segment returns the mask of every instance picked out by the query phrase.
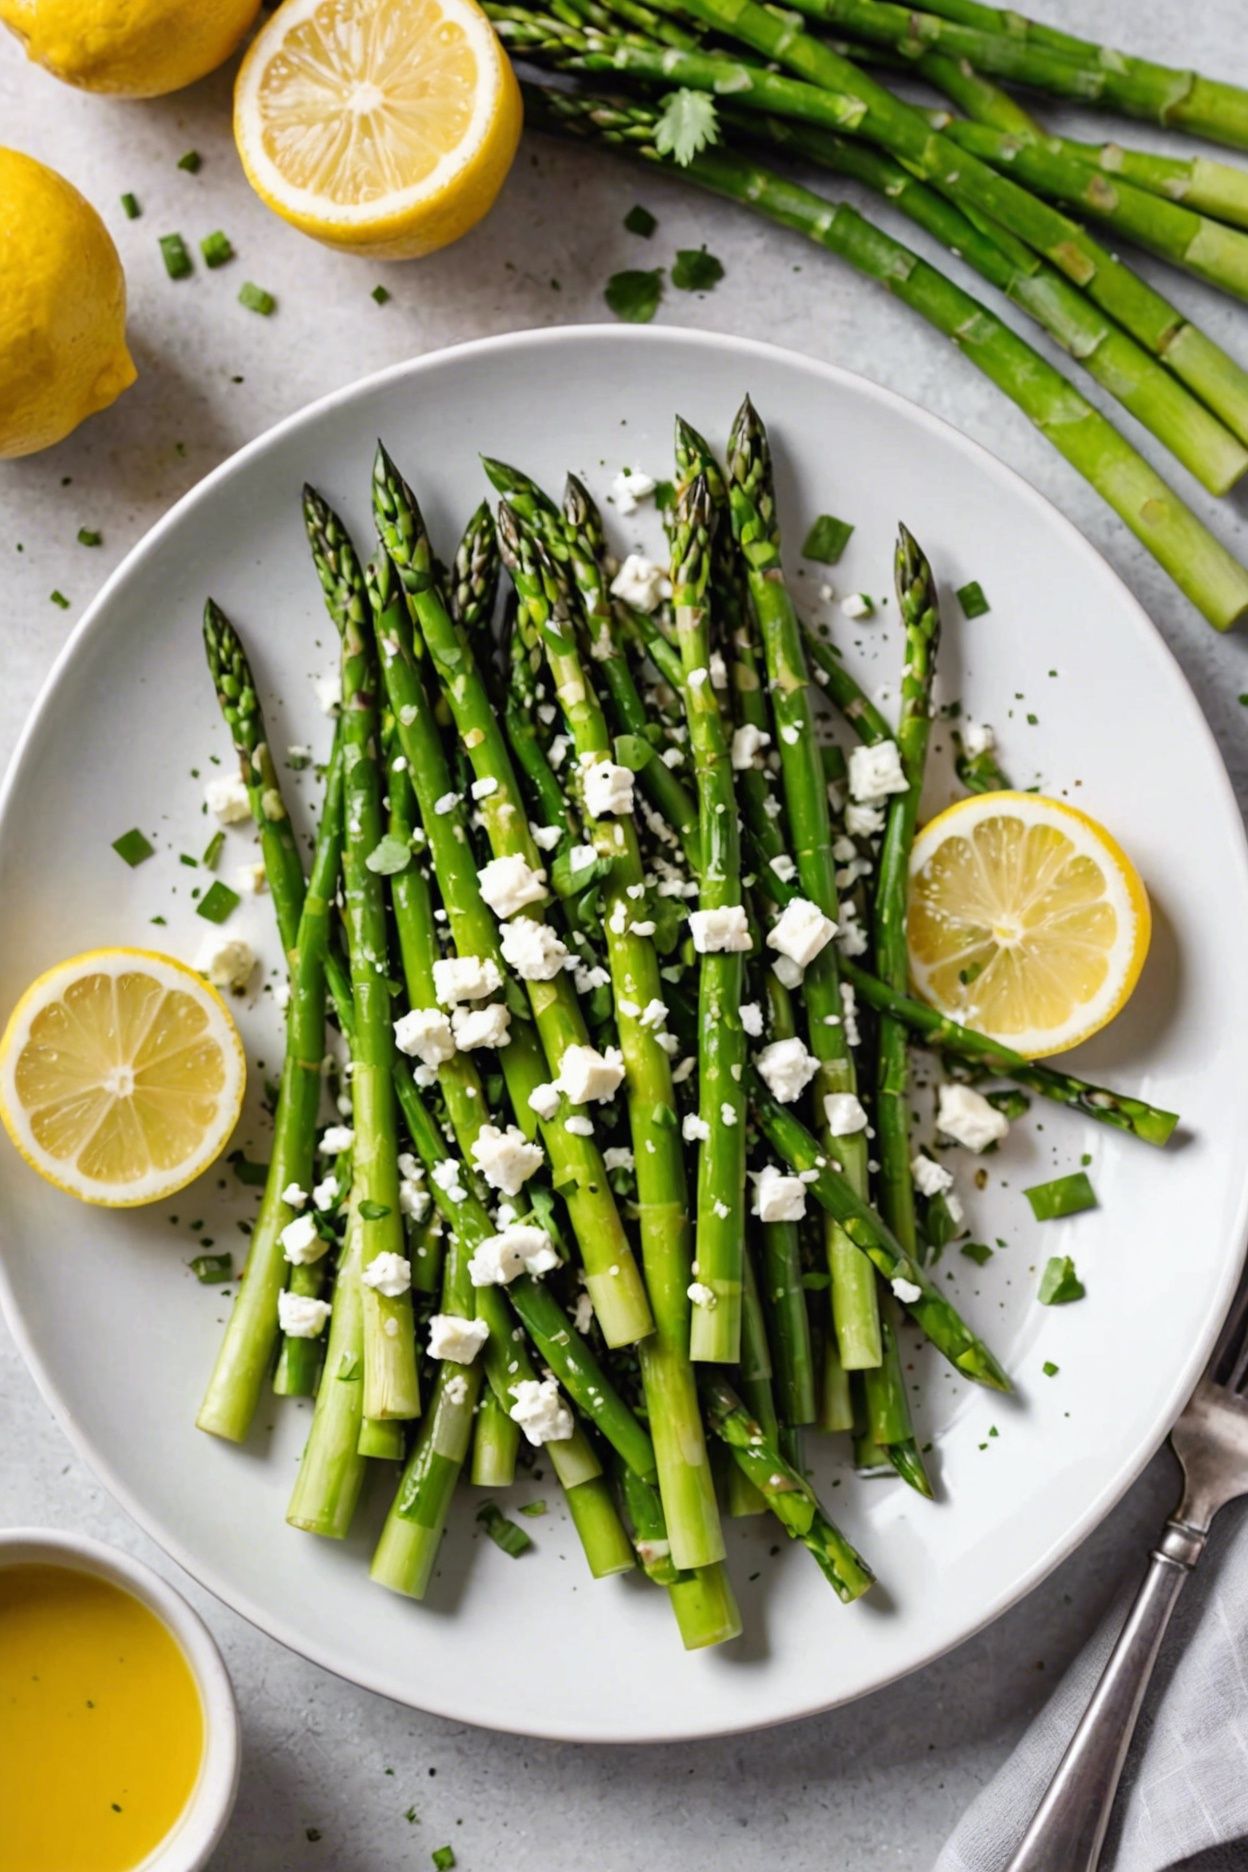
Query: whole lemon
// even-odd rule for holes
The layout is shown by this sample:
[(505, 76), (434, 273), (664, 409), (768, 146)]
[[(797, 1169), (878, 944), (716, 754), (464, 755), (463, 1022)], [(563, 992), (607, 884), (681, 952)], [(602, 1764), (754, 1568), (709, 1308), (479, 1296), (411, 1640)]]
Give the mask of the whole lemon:
[(0, 20), (23, 40), (28, 56), (61, 80), (86, 90), (136, 98), (161, 95), (189, 85), (219, 66), (237, 46), (259, 11), (260, 0), (0, 0)]
[(125, 344), (125, 280), (117, 250), (98, 213), (72, 185), (49, 168), (20, 152), (0, 147), (0, 457), (22, 456), (59, 442), (87, 416), (110, 405), (138, 374)]

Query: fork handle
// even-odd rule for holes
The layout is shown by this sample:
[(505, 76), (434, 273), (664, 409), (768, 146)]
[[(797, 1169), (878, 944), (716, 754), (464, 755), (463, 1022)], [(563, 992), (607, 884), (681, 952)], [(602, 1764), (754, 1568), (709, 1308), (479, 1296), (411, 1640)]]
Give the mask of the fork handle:
[(1095, 1872), (1126, 1755), (1164, 1634), (1183, 1585), (1203, 1551), (1209, 1529), (1170, 1519), (1151, 1558), (1149, 1568), (1087, 1708), (1020, 1845), (1004, 1872)]

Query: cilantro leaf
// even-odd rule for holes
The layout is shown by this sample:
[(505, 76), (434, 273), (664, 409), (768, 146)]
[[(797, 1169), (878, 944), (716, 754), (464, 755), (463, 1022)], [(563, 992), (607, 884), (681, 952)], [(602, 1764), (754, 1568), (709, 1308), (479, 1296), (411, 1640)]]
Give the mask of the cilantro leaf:
[(681, 89), (669, 95), (656, 125), (654, 143), (659, 155), (671, 155), (680, 166), (687, 166), (702, 149), (718, 141), (719, 132), (715, 102), (708, 94)]
[(661, 270), (643, 270), (629, 269), (614, 274), (608, 281), (604, 291), (604, 297), (609, 307), (619, 318), (628, 322), (645, 323), (652, 321), (659, 304), (663, 291)]

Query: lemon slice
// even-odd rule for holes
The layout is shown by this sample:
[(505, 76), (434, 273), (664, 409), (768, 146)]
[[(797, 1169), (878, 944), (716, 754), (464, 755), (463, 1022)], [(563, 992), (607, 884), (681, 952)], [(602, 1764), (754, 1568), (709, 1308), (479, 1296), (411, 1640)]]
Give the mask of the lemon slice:
[(234, 129), (243, 167), (256, 192), (283, 218), (328, 244), (384, 259), (408, 259), (433, 251), (466, 233), (488, 211), (508, 171), (519, 139), (522, 117), (519, 89), (509, 61), (476, 0), (286, 0), (256, 37), (240, 69), (235, 92)]
[(159, 953), (123, 948), (92, 951), (60, 963), (43, 974), (23, 994), (0, 1041), (0, 1115), (16, 1148), (45, 1179), (83, 1201), (124, 1208), (168, 1197), (206, 1169), (220, 1155), (238, 1119), (245, 1083), (245, 1056), (234, 1022), (217, 992), (183, 964)]
[(1074, 1046), (1104, 1026), (1121, 1009), (1135, 986), (1147, 954), (1151, 922), (1148, 900), (1137, 870), (1110, 834), (1092, 818), (1063, 802), (1037, 795), (1005, 791), (966, 798), (937, 816), (917, 836), (911, 861), (908, 937), (912, 977), (920, 994), (946, 1014), (1007, 1043), (1019, 1053), (1036, 1058)]

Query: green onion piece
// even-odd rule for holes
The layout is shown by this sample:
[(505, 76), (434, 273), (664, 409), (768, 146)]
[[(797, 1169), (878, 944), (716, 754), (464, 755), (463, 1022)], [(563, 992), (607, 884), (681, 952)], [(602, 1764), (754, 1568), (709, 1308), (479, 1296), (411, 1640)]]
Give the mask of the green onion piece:
[(364, 1199), (358, 1205), (358, 1212), (362, 1219), (369, 1221), (377, 1221), (383, 1219), (391, 1213), (389, 1206), (372, 1199)]
[(184, 866), (191, 868), (198, 868), (200, 862), (193, 856), (185, 853), (179, 855), (179, 862)]
[(85, 547), (98, 547), (102, 542), (102, 533), (84, 527), (79, 529), (76, 537), (79, 544)]
[(219, 829), (212, 835), (200, 861), (205, 868), (215, 870), (219, 860), (225, 841), (224, 831)]
[(604, 290), (604, 297), (608, 306), (618, 318), (627, 322), (648, 323), (653, 319), (658, 308), (663, 290), (662, 274), (660, 270), (652, 271), (629, 269), (612, 275)]
[(710, 253), (704, 247), (697, 250), (678, 250), (671, 274), (672, 283), (679, 291), (704, 292), (711, 290), (724, 276), (724, 267), (717, 257)]
[(132, 868), (136, 867), (152, 856), (155, 848), (142, 832), (137, 828), (133, 828), (112, 842), (112, 849)]
[(486, 1502), (477, 1510), (476, 1519), (491, 1540), (512, 1558), (518, 1557), (535, 1545), (527, 1533), (506, 1517), (494, 1502)]
[(965, 617), (969, 620), (988, 614), (990, 607), (979, 581), (971, 581), (957, 590), (956, 595)]
[(1097, 1198), (1086, 1172), (1081, 1170), (1067, 1176), (1026, 1189), (1024, 1193), (1030, 1203), (1036, 1220), (1045, 1221), (1072, 1215), (1097, 1206)]
[(68, 609), (70, 605), (70, 600), (58, 589), (54, 589), (50, 594), (50, 602), (56, 605), (63, 610)]
[(1057, 1375), (1060, 1369), (1058, 1365), (1049, 1359), (1043, 1362), (1042, 1370), (1044, 1375), (1051, 1377)]
[(241, 287), (238, 298), (240, 304), (266, 317), (272, 314), (277, 304), (275, 297), (266, 290), (249, 281)]
[(431, 1856), (433, 1864), (438, 1872), (451, 1872), (456, 1865), (456, 1859), (453, 1849), (449, 1845), (434, 1849)]
[(203, 1254), (195, 1257), (187, 1264), (200, 1283), (208, 1285), (221, 1284), (233, 1278), (232, 1259), (229, 1253)]
[(1041, 1304), (1050, 1305), (1066, 1304), (1084, 1297), (1086, 1290), (1076, 1273), (1074, 1262), (1069, 1256), (1054, 1256), (1049, 1259), (1042, 1275), (1038, 1291), (1038, 1298)]
[(179, 169), (192, 174), (197, 173), (202, 165), (202, 158), (196, 150), (192, 149), (188, 151), (179, 158), (177, 165)]
[(623, 225), (626, 230), (642, 238), (650, 238), (659, 226), (656, 217), (641, 204), (635, 204), (623, 218)]
[(241, 1149), (230, 1153), (228, 1159), (239, 1182), (247, 1186), (263, 1187), (266, 1181), (269, 1167), (268, 1163), (254, 1162), (247, 1159)]
[(128, 219), (133, 220), (139, 218), (142, 212), (140, 204), (136, 196), (131, 192), (125, 192), (120, 198), (123, 211)]
[(207, 268), (216, 269), (224, 265), (236, 256), (230, 240), (222, 230), (215, 230), (202, 238), (200, 242), (201, 252)]
[(206, 920), (219, 925), (226, 921), (240, 902), (239, 895), (219, 880), (215, 880), (196, 906), (196, 913)]
[(176, 281), (190, 275), (194, 271), (191, 258), (180, 233), (176, 233), (159, 237), (159, 243), (166, 270), (169, 278)]
[(994, 1250), (986, 1244), (975, 1242), (967, 1242), (961, 1246), (960, 1253), (982, 1268), (993, 1256)]
[(547, 1513), (547, 1504), (544, 1498), (521, 1505), (518, 1511), (527, 1517), (536, 1518), (543, 1516)]
[(854, 530), (853, 525), (829, 514), (820, 514), (812, 525), (802, 546), (802, 556), (825, 564), (834, 565), (838, 563)]
[(392, 295), (384, 285), (378, 284), (373, 288), (370, 296), (377, 305), (383, 305), (389, 301)]

